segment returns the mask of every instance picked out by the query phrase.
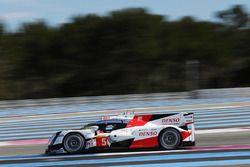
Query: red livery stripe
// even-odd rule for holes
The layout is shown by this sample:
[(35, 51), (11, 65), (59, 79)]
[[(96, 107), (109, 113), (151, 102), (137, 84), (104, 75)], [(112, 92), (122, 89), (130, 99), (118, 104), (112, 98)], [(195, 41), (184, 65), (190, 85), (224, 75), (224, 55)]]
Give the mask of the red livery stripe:
[(192, 132), (187, 131), (183, 131), (181, 132), (182, 140), (184, 140), (189, 137), (192, 133)]
[(152, 137), (140, 140), (133, 141), (133, 142), (130, 146), (130, 148), (134, 148), (149, 147), (155, 147), (159, 146), (158, 140), (158, 136), (154, 136), (156, 137)]
[(126, 128), (138, 126), (142, 126), (146, 124), (148, 122), (149, 122), (152, 116), (153, 115), (135, 115), (133, 119), (129, 121), (126, 127)]

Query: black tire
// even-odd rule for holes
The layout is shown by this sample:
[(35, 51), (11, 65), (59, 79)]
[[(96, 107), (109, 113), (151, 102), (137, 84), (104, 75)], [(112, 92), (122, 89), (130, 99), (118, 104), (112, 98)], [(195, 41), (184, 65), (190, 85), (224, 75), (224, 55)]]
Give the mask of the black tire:
[(160, 133), (159, 138), (159, 142), (160, 146), (164, 148), (165, 149), (172, 150), (170, 149), (175, 149), (179, 147), (181, 142), (181, 137), (179, 132), (175, 129), (171, 128), (168, 128), (164, 130)]
[(83, 152), (83, 151), (85, 147), (85, 140), (83, 136), (78, 133), (71, 133), (69, 134), (64, 138), (63, 143), (63, 147), (65, 151), (71, 154)]

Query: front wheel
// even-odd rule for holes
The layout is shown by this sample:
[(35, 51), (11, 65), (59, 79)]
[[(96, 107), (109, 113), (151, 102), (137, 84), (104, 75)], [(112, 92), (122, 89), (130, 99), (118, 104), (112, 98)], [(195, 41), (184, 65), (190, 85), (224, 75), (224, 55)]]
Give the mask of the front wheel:
[(83, 151), (85, 146), (85, 139), (82, 137), (83, 136), (77, 133), (71, 133), (73, 134), (69, 134), (64, 138), (63, 143), (63, 147), (65, 151), (72, 154), (75, 153), (79, 153)]
[(172, 128), (168, 128), (170, 129), (166, 129), (160, 134), (159, 138), (159, 142), (161, 146), (162, 147), (166, 149), (175, 149), (179, 146), (181, 142), (181, 138), (180, 133), (176, 130)]

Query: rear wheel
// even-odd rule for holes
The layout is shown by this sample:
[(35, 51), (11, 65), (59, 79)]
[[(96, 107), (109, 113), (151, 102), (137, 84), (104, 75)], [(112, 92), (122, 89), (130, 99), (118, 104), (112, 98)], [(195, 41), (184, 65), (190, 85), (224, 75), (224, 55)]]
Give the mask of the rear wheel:
[(160, 135), (159, 138), (159, 142), (162, 147), (166, 149), (175, 149), (179, 146), (181, 142), (181, 138), (180, 134), (177, 130), (172, 128), (167, 128), (169, 129), (165, 129)]
[(82, 137), (83, 136), (77, 133), (72, 133), (70, 134), (69, 134), (64, 138), (63, 143), (63, 147), (66, 152), (71, 153), (79, 153), (83, 151), (85, 147), (85, 139)]

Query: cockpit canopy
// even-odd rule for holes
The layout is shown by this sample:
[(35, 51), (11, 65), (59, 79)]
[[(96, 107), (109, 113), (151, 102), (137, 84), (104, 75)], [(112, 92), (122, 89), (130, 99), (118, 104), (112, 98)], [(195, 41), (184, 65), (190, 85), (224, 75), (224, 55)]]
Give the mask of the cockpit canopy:
[(105, 133), (111, 132), (111, 131), (124, 128), (127, 126), (129, 120), (117, 119), (110, 119), (106, 120), (100, 120), (96, 122), (87, 124), (88, 125), (86, 125), (81, 129), (91, 129), (92, 126), (98, 126), (98, 130), (100, 130), (104, 132)]

